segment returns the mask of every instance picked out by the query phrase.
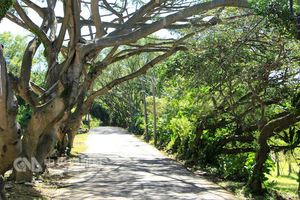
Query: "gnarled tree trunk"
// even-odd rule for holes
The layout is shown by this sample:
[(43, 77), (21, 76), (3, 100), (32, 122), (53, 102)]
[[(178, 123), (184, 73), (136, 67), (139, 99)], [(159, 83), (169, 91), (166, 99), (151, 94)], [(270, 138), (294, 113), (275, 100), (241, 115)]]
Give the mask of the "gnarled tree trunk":
[(146, 82), (142, 81), (142, 91), (143, 89), (142, 94), (143, 105), (144, 111), (144, 122), (145, 126), (144, 137), (147, 143), (148, 142), (149, 142), (150, 137), (149, 136), (149, 131), (148, 116), (147, 106), (146, 97), (146, 90), (145, 83)]
[[(14, 6), (15, 12), (11, 12), (7, 17), (15, 23), (32, 32), (35, 36), (28, 45), (24, 54), (21, 69), (21, 73), (15, 86), (15, 91), (34, 111), (30, 120), (22, 142), (23, 148), (21, 156), (29, 162), (34, 158), (42, 162), (51, 150), (55, 139), (55, 133), (65, 112), (69, 112), (73, 108), (82, 106), (76, 102), (86, 99), (86, 108), (81, 108), (75, 113), (75, 117), (71, 116), (71, 124), (66, 127), (71, 131), (69, 135), (69, 146), (72, 146), (74, 136), (80, 124), (84, 112), (88, 111), (95, 98), (104, 94), (117, 85), (144, 74), (155, 65), (180, 50), (186, 50), (182, 45), (183, 41), (194, 34), (189, 34), (161, 48), (159, 42), (155, 44), (153, 49), (146, 44), (143, 46), (125, 49), (120, 46), (126, 46), (150, 35), (179, 21), (209, 10), (224, 6), (249, 7), (247, 0), (231, 1), (233, 0), (205, 2), (190, 4), (168, 12), (160, 16), (160, 12), (165, 9), (164, 5), (165, 1), (159, 1), (151, 0), (133, 12), (127, 14), (126, 3), (124, 10), (120, 14), (126, 14), (117, 26), (107, 33), (103, 30), (110, 28), (101, 21), (100, 10), (112, 12), (112, 7), (102, 9), (98, 0), (92, 1), (92, 19), (88, 20), (96, 29), (96, 38), (87, 42), (83, 41), (84, 36), (80, 31), (85, 26), (80, 15), (82, 1), (76, 0), (63, 0), (64, 17), (56, 17), (57, 0), (47, 0), (44, 4), (28, 1), (15, 1)], [(0, 96), (0, 125), (1, 129), (0, 134), (0, 164), (0, 173), (6, 172), (19, 152), (20, 140), (15, 120), (16, 112), (11, 86), (6, 74), (6, 68), (1, 67), (2, 76), (1, 80), (2, 92)], [(136, 55), (153, 51), (162, 53), (134, 72), (113, 80), (103, 87), (95, 91), (91, 90), (92, 85), (97, 78), (110, 65)], [(31, 83), (31, 75), (34, 55), (41, 43), (45, 48), (44, 54), (48, 65), (45, 79), (46, 87), (42, 88), (36, 87), (36, 92)], [(31, 181), (33, 172), (27, 164), (24, 171), (17, 171), (16, 176), (17, 181)], [(37, 20), (27, 15), (27, 8), (33, 9), (41, 18)], [(96, 59), (100, 52), (104, 53), (104, 49), (110, 49), (108, 54), (101, 60)], [(153, 23), (145, 24), (146, 16), (157, 16)], [(60, 52), (65, 58), (59, 59)], [(69, 41), (65, 48), (65, 40)], [(85, 93), (86, 90), (91, 94)]]
[(85, 116), (79, 113), (81, 112), (74, 112), (76, 113), (72, 113), (66, 122), (63, 129), (63, 134), (66, 134), (67, 138), (67, 147), (66, 151), (67, 155), (70, 155), (71, 153), (71, 151), (74, 145), (74, 140), (77, 132), (80, 127), (82, 119), (83, 116)]
[[(24, 147), (21, 155), (25, 159), (30, 162), (34, 159), (39, 162), (40, 166), (37, 166), (37, 169), (43, 165), (43, 161), (49, 154), (53, 145), (55, 140), (55, 136), (56, 132), (55, 125), (62, 117), (65, 109), (65, 105), (63, 99), (57, 98), (47, 105), (41, 108), (34, 112), (30, 120), (22, 142)], [(25, 171), (17, 171), (16, 176), (16, 180), (21, 182), (30, 181), (32, 180), (34, 169), (30, 168), (27, 165)]]
[(256, 153), (254, 169), (249, 181), (248, 186), (249, 186), (251, 191), (255, 194), (262, 194), (263, 192), (264, 171), (265, 165), (266, 162), (270, 151), (270, 148), (268, 144), (268, 140), (276, 133), (278, 133), (288, 128), (293, 125), (298, 121), (299, 121), (299, 113), (289, 113), (283, 116), (272, 120), (266, 124), (261, 128), (261, 133), (258, 139), (258, 143), (259, 147)]
[(2, 175), (11, 168), (14, 161), (20, 153), (21, 149), (21, 132), (18, 125), (16, 121), (17, 107), (17, 103), (14, 94), (13, 95), (12, 82), (7, 73), (6, 63), (5, 62), (2, 49), (0, 49), (0, 164), (0, 175)]

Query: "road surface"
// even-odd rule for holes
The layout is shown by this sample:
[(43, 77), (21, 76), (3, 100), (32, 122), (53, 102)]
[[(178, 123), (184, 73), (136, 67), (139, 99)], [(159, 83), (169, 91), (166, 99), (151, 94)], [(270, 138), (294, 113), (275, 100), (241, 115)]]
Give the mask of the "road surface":
[(195, 175), (188, 171), (183, 167), (164, 155), (152, 146), (127, 133), (124, 129), (113, 127), (101, 127), (92, 130), (87, 142), (88, 148), (85, 157), (80, 158), (80, 163), (74, 166), (69, 171), (73, 173), (73, 177), (67, 181), (67, 186), (53, 199), (68, 199), (115, 200), (125, 200), (129, 199), (138, 200), (194, 200), (198, 199), (209, 200), (231, 200), (236, 198), (234, 196), (217, 185), (201, 177)]

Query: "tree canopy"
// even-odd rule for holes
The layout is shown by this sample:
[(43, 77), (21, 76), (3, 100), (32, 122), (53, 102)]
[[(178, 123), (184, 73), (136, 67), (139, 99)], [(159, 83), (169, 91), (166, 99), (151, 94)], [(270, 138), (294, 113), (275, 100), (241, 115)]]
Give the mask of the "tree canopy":
[[(12, 161), (19, 155), (29, 160), (35, 158), (44, 170), (44, 159), (50, 155), (56, 143), (60, 143), (62, 152), (70, 153), (75, 135), (84, 115), (88, 114), (95, 100), (100, 97), (104, 108), (120, 108), (114, 119), (117, 124), (125, 118), (124, 126), (136, 127), (139, 118), (134, 113), (141, 112), (142, 108), (138, 108), (139, 101), (144, 101), (144, 113), (147, 109), (147, 92), (151, 92), (153, 99), (154, 130), (155, 144), (161, 136), (157, 135), (156, 126), (166, 135), (160, 142), (184, 155), (188, 154), (194, 163), (204, 156), (211, 163), (222, 154), (244, 153), (252, 152), (256, 153), (255, 164), (249, 176), (249, 186), (261, 193), (265, 166), (270, 150), (283, 147), (269, 146), (268, 140), (293, 126), (299, 119), (297, 89), (297, 43), (294, 39), (298, 32), (292, 9), (295, 13), (299, 10), (297, 3), (291, 10), (287, 1), (263, 0), (258, 1), (236, 0), (216, 0), (208, 1), (190, 0), (166, 0), (132, 1), (124, 0), (113, 2), (105, 0), (72, 0), (56, 1), (21, 0), (17, 1), (1, 1), (0, 19), (4, 14), (7, 19), (30, 32), (30, 36), (19, 59), (6, 63), (2, 53), (12, 56), (13, 47), (0, 52), (1, 64), (1, 84), (6, 87), (1, 94), (0, 109), (0, 131), (6, 136), (0, 139), (0, 146), (5, 146), (0, 161), (0, 174), (5, 173), (12, 165)], [(162, 69), (163, 73), (154, 74), (119, 87), (120, 92), (111, 93), (112, 89), (137, 77), (144, 75), (155, 66), (176, 54), (166, 63), (167, 69)], [(32, 112), (21, 128), (17, 122), (17, 104), (14, 95)], [(31, 181), (33, 176), (33, 170), (27, 167), (24, 171), (16, 172), (15, 179), (19, 181)], [(161, 94), (157, 84), (161, 84), (162, 90), (173, 98), (167, 98), (168, 106), (164, 107), (156, 106), (156, 102), (165, 104), (158, 98)], [(34, 66), (37, 61), (43, 68), (37, 78)], [(7, 66), (16, 65), (14, 72), (8, 73)], [(164, 115), (164, 119), (156, 121), (157, 115)], [(147, 88), (144, 84), (150, 82), (153, 87)], [(160, 76), (161, 81), (157, 82), (156, 76)], [(231, 157), (222, 157), (222, 159), (234, 159)], [(215, 144), (219, 147), (211, 151)], [(130, 103), (126, 106), (125, 102), (124, 98)]]

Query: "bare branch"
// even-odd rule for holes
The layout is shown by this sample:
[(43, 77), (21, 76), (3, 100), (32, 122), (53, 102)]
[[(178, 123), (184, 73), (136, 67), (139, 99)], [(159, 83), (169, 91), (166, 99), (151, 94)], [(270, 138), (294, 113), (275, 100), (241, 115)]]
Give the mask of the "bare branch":
[(56, 38), (55, 45), (57, 49), (61, 49), (66, 33), (67, 28), (69, 24), (71, 11), (70, 10), (71, 7), (70, 0), (68, 0), (64, 2), (64, 18), (63, 18), (61, 27), (58, 37)]
[(91, 7), (92, 17), (94, 24), (96, 28), (96, 37), (99, 38), (104, 35), (105, 35), (105, 32), (103, 26), (101, 22), (101, 18), (99, 12), (99, 8), (98, 3), (99, 5), (99, 0), (91, 0)]
[(45, 14), (43, 8), (42, 8), (36, 4), (29, 0), (23, 0), (24, 3), (29, 7), (39, 14), (40, 17), (43, 18), (45, 17)]
[(31, 74), (32, 62), (35, 54), (40, 44), (39, 40), (35, 37), (29, 43), (27, 47), (23, 56), (21, 71), (19, 84), (20, 90), (18, 91), (22, 94), (19, 95), (28, 103), (33, 106), (35, 106), (37, 102), (35, 101), (32, 93), (30, 89), (30, 85), (29, 85)]
[(56, 37), (57, 21), (54, 9), (55, 9), (56, 4), (57, 0), (47, 0), (48, 8), (48, 26), (49, 26), (51, 31), (49, 37), (51, 41), (54, 41)]
[(119, 34), (123, 31), (129, 29), (143, 17), (144, 17), (145, 14), (156, 7), (157, 6), (158, 6), (166, 0), (161, 1), (153, 0), (150, 1), (150, 2), (143, 6), (136, 12), (135, 12), (133, 16), (128, 20), (118, 29), (109, 35), (112, 36)]
[(20, 19), (11, 13), (9, 12), (6, 13), (6, 18), (13, 22), (14, 23), (27, 30), (29, 30), (26, 24)]
[(93, 102), (95, 98), (104, 94), (111, 90), (112, 88), (124, 82), (135, 78), (144, 74), (146, 74), (147, 71), (153, 67), (158, 63), (172, 55), (177, 51), (183, 49), (179, 47), (173, 47), (172, 49), (165, 53), (159, 56), (158, 56), (146, 64), (138, 70), (126, 76), (116, 79), (109, 83), (105, 86), (99, 90), (92, 93), (87, 99), (85, 103), (87, 105), (89, 105)]
[(81, 35), (80, 17), (79, 12), (80, 14), (79, 1), (80, 0), (72, 0), (70, 1), (71, 7), (70, 12), (71, 10), (70, 17), (70, 26), (69, 30), (70, 40), (71, 44), (70, 42), (69, 48), (74, 49), (77, 43), (78, 42), (79, 42)]
[(214, 1), (196, 4), (196, 5), (189, 7), (175, 13), (162, 18), (154, 23), (144, 26), (138, 29), (127, 34), (115, 36), (114, 32), (107, 37), (98, 39), (93, 42), (83, 46), (83, 54), (86, 55), (91, 51), (96, 49), (100, 49), (105, 47), (119, 45), (128, 44), (134, 42), (167, 26), (177, 21), (194, 15), (198, 13), (220, 7), (225, 6), (248, 7), (248, 0), (214, 0)]
[(35, 83), (31, 81), (30, 84), (31, 87), (33, 91), (34, 92), (38, 95), (41, 96), (47, 91), (45, 89), (39, 86)]
[(50, 41), (45, 33), (32, 21), (31, 20), (27, 15), (23, 9), (18, 2), (17, 0), (16, 3), (15, 2), (14, 7), (18, 13), (21, 18), (28, 27), (27, 29), (29, 30), (39, 37), (39, 38), (45, 46), (46, 47), (50, 46), (51, 45)]
[(105, 0), (103, 0), (103, 2), (107, 10), (108, 10), (118, 17), (121, 23), (123, 21), (123, 17), (122, 14), (118, 13), (115, 9), (111, 7), (109, 3)]
[[(299, 112), (295, 113), (289, 113), (285, 115), (278, 118), (272, 120), (267, 123), (261, 130), (262, 133), (259, 139), (260, 142), (266, 138), (269, 138), (273, 136), (276, 133), (278, 133), (288, 128), (300, 120), (299, 116), (300, 114)], [(285, 112), (282, 113), (285, 114)]]

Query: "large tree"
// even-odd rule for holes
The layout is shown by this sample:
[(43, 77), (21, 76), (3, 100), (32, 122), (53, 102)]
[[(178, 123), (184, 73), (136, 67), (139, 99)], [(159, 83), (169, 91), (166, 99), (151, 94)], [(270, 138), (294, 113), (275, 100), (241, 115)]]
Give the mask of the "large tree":
[[(140, 39), (145, 38), (162, 29), (173, 29), (184, 28), (191, 25), (207, 28), (214, 24), (222, 21), (217, 14), (209, 20), (202, 20), (209, 15), (214, 15), (214, 12), (206, 13), (217, 8), (229, 6), (246, 8), (249, 6), (247, 0), (215, 0), (211, 1), (153, 0), (148, 2), (138, 1), (129, 1), (125, 0), (112, 3), (106, 0), (93, 0), (89, 1), (73, 0), (66, 0), (62, 1), (50, 0), (43, 2), (28, 0), (19, 0), (14, 3), (12, 11), (6, 14), (6, 18), (34, 34), (24, 53), (19, 76), (7, 75), (4, 59), (1, 50), (1, 88), (2, 94), (0, 103), (1, 123), (1, 144), (0, 171), (2, 175), (12, 165), (12, 161), (18, 156), (22, 145), (21, 156), (28, 159), (35, 158), (42, 164), (53, 147), (58, 135), (69, 134), (71, 148), (73, 136), (79, 125), (83, 115), (89, 110), (95, 98), (106, 93), (115, 86), (145, 73), (156, 64), (182, 49), (184, 40), (193, 34), (178, 35), (177, 39), (157, 40), (141, 44), (137, 43)], [(96, 79), (102, 75), (104, 70), (114, 63), (130, 57), (137, 56), (149, 52), (159, 52), (159, 54), (135, 72), (108, 82), (102, 88), (94, 88), (93, 85)], [(23, 140), (19, 135), (15, 115), (17, 107), (14, 100), (14, 94), (22, 98), (32, 108), (33, 113), (24, 132)], [(41, 45), (47, 62), (47, 72), (44, 78), (44, 87), (35, 83), (31, 79), (33, 60), (37, 51)], [(27, 168), (23, 172), (17, 171), (16, 176), (17, 181), (31, 181), (33, 172)], [(59, 7), (63, 7), (63, 17), (58, 11)], [(31, 18), (33, 12), (40, 17)], [(74, 107), (75, 111), (71, 112)]]
[[(299, 107), (298, 55), (299, 49), (299, 41), (292, 39), (289, 34), (285, 34), (279, 29), (270, 28), (270, 20), (256, 15), (234, 21), (226, 26), (220, 25), (201, 34), (201, 40), (194, 40), (194, 46), (191, 51), (178, 54), (166, 63), (166, 72), (161, 75), (160, 79), (163, 83), (162, 93), (168, 93), (161, 98), (167, 98), (163, 117), (159, 120), (164, 122), (160, 125), (160, 140), (166, 144), (166, 148), (174, 152), (181, 159), (185, 159), (187, 165), (213, 166), (217, 168), (220, 175), (231, 179), (248, 181), (251, 192), (261, 194), (263, 191), (263, 183), (266, 179), (265, 175), (270, 169), (270, 152), (288, 151), (297, 147), (300, 143), (294, 127), (299, 125), (300, 118)], [(276, 137), (283, 139), (285, 144), (278, 142), (271, 142)]]

